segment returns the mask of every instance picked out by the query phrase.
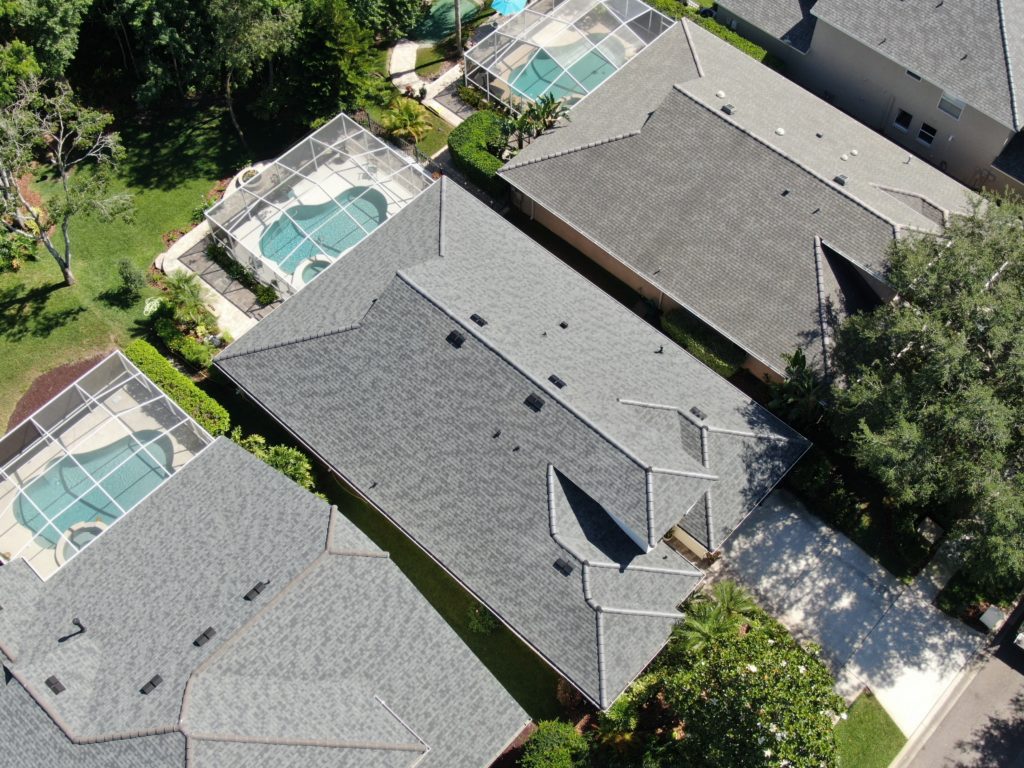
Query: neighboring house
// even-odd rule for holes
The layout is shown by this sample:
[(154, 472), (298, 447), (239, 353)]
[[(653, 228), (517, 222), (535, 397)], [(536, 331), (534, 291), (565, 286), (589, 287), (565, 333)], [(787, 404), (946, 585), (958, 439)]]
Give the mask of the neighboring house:
[[(225, 438), (215, 439), (50, 579), (41, 581), (22, 558), (0, 567), (0, 654), (5, 676), (0, 689), (0, 749), (3, 765), (57, 768), (240, 768), (244, 766), (360, 768), (484, 768), (519, 734), (528, 717), (380, 549), (338, 512)], [(25, 470), (38, 446), (26, 445), (17, 460)]]
[(844, 316), (891, 296), (884, 274), (886, 254), (894, 239), (909, 230), (940, 232), (950, 211), (968, 210), (968, 191), (958, 183), (696, 25), (684, 20), (659, 38), (572, 110), (571, 121), (536, 139), (499, 172), (513, 186), (512, 202), (620, 279), (666, 309), (682, 307), (750, 354), (747, 365), (757, 374), (784, 375), (785, 356), (802, 347), (814, 364), (827, 366), (833, 329)]
[(1024, 139), (1021, 135), (1024, 90), (1024, 10), (1019, 2), (1001, 0), (721, 0), (717, 19), (763, 46), (786, 63), (786, 74), (853, 116), (973, 188), (1024, 190)]
[(216, 358), (218, 368), (465, 586), (593, 703), (606, 708), (664, 646), (682, 602), (702, 579), (702, 573), (661, 540), (670, 530), (700, 554), (716, 549), (805, 451), (806, 441), (635, 315), (622, 307), (455, 184), (443, 180), (414, 200), (390, 225), (373, 233), (308, 287)]

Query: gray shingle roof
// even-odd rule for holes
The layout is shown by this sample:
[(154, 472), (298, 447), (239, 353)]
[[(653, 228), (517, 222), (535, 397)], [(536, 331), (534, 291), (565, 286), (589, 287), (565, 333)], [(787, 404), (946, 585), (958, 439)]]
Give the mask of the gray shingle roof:
[[(181, 766), (184, 761), (183, 731), (190, 735), (191, 767), (222, 767), (236, 761), (258, 764), (407, 766), (429, 749), (420, 766), (484, 766), (516, 735), (527, 716), (378, 548), (365, 535), (310, 494), (223, 437), (218, 439), (47, 583), (36, 579), (22, 560), (0, 569), (0, 642), (13, 678), (0, 694), (0, 712), (10, 708), (32, 733), (0, 728), (0, 751), (33, 755), (22, 765), (90, 765), (91, 754), (103, 755), (104, 765)], [(86, 633), (61, 643), (73, 616), (81, 619)], [(255, 601), (241, 597), (258, 581), (270, 582)], [(138, 690), (157, 673), (164, 681), (146, 696)], [(67, 688), (57, 696), (44, 683), (53, 674)], [(217, 632), (202, 648), (192, 643), (208, 626)], [(450, 687), (453, 676), (462, 682), (460, 691)]]
[[(812, 360), (822, 360), (821, 306), (815, 252), (817, 238), (872, 276), (880, 277), (887, 248), (901, 227), (936, 231), (935, 211), (967, 210), (968, 192), (961, 185), (699, 27), (685, 22), (669, 31), (574, 109), (569, 123), (537, 139), (500, 172), (503, 177), (766, 364), (782, 373), (783, 356), (802, 346)], [(594, 143), (607, 116), (620, 111), (643, 120), (642, 129), (615, 141)], [(680, 62), (693, 69), (690, 78), (678, 82)], [(720, 111), (727, 102), (736, 108), (731, 116)], [(841, 174), (847, 178), (843, 187), (832, 180)], [(652, 95), (660, 87), (660, 102)]]
[[(608, 706), (665, 642), (677, 606), (702, 578), (697, 570), (657, 540), (709, 489), (717, 504), (710, 535), (704, 518), (690, 532), (716, 547), (807, 447), (803, 439), (459, 188), (444, 181), (413, 202), (391, 226), (381, 228), (218, 358), (217, 365), (346, 478), (596, 703)], [(696, 404), (707, 414), (711, 455), (705, 466), (688, 414)], [(598, 622), (612, 610), (641, 610), (653, 615), (620, 614), (598, 633)], [(554, 569), (558, 558), (575, 563), (568, 576)], [(538, 412), (523, 404), (531, 393), (544, 401)], [(446, 340), (453, 330), (463, 338), (458, 349)], [(563, 389), (548, 381), (553, 374), (566, 383)], [(590, 576), (612, 561), (616, 569)], [(611, 638), (608, 632), (624, 632), (630, 639)], [(348, 292), (360, 292), (361, 302), (351, 302)], [(338, 305), (357, 307), (350, 313), (336, 311)]]
[(786, 40), (800, 50), (806, 52), (812, 37), (815, 19), (811, 12), (817, 0), (725, 0), (718, 4), (734, 14), (774, 37)]
[(1024, 4), (1019, 0), (949, 0), (940, 3), (935, 0), (819, 0), (813, 8), (814, 15), (901, 65), (916, 72), (1001, 123), (1016, 130), (1021, 128), (1024, 89)]

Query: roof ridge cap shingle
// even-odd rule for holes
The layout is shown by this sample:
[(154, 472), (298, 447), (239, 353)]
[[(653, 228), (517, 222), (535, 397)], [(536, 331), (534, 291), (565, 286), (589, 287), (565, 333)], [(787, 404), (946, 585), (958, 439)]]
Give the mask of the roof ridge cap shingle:
[(700, 62), (696, 48), (696, 45), (692, 37), (689, 27), (690, 22), (683, 16), (679, 21), (687, 41), (697, 72), (699, 78), (704, 78), (704, 73), (703, 68)]
[(1004, 54), (1004, 59), (1009, 91), (1011, 116), (1014, 130), (1020, 130), (1021, 124), (1016, 95), (1013, 68), (1013, 61), (1010, 50), (1004, 7), (1004, 0), (996, 0), (1000, 31), (1001, 43)]
[(676, 84), (672, 87), (678, 92), (713, 115), (800, 169), (822, 184), (827, 189), (853, 203), (892, 228), (894, 238), (901, 225), (883, 214), (855, 196), (849, 191), (793, 157), (783, 150), (732, 119), (724, 113), (714, 108), (696, 96), (685, 91), (681, 84)]
[(327, 330), (288, 340), (277, 342), (263, 346), (237, 352), (226, 351), (217, 356), (215, 362), (219, 362), (238, 358), (244, 356), (268, 351), (321, 338), (359, 329), (362, 321), (351, 325), (336, 329)]
[(534, 158), (527, 159), (517, 163), (512, 161), (499, 170), (499, 173), (524, 167), (544, 161), (579, 152), (588, 149), (641, 135), (641, 130), (635, 129), (634, 130), (589, 142), (585, 144), (568, 148)]
[(814, 236), (814, 256), (818, 303), (818, 317), (821, 336), (822, 354), (822, 364), (827, 373), (830, 369), (829, 359), (830, 349), (830, 327), (827, 312), (827, 299), (825, 285), (824, 265), (825, 259), (822, 244), (822, 238), (818, 235)]
[(305, 746), (335, 749), (371, 750), (394, 751), (406, 751), (424, 754), (430, 749), (422, 744), (387, 742), (378, 742), (359, 740), (337, 740), (252, 736), (237, 734), (201, 733), (189, 733), (188, 738), (197, 741), (271, 745), (276, 746)]

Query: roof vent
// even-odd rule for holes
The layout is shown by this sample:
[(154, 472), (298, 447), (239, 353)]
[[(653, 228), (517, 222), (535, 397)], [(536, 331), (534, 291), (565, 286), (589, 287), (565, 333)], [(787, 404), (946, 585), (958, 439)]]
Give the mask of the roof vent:
[(457, 331), (452, 330), (446, 338), (446, 341), (453, 347), (457, 349), (463, 345), (465, 341), (465, 336)]
[(700, 420), (704, 420), (707, 418), (707, 414), (697, 406), (695, 406), (690, 409), (690, 413)]
[(61, 693), (67, 689), (65, 687), (56, 676), (51, 676), (45, 680), (46, 686), (56, 695)]
[(561, 321), (558, 325), (563, 329), (567, 329), (568, 327), (568, 322), (566, 321)]
[(250, 602), (256, 599), (269, 584), (269, 581), (258, 581), (243, 597), (243, 599)]
[(548, 380), (558, 388), (561, 389), (566, 386), (566, 382), (556, 375), (553, 374), (548, 377)]
[(834, 177), (834, 182), (841, 186), (845, 186), (848, 180), (848, 178), (845, 174), (841, 174)]
[(786, 189), (784, 189), (781, 194), (782, 197), (786, 197), (790, 194), (790, 190)]
[(732, 115), (736, 112), (736, 108), (733, 104), (729, 103), (722, 106), (721, 109), (726, 115)]
[(216, 635), (216, 631), (212, 626), (209, 627), (193, 641), (193, 645), (200, 647), (204, 645)]
[(487, 325), (487, 321), (483, 317), (475, 313), (471, 315), (470, 319), (479, 326), (482, 327)]
[(539, 396), (532, 392), (524, 401), (525, 405), (535, 412), (540, 412), (545, 402)]
[(161, 676), (158, 674), (152, 677), (140, 690), (140, 694), (146, 695), (150, 694), (155, 688), (162, 684), (163, 680)]
[(501, 435), (502, 431), (501, 429), (497, 429), (492, 435), (492, 438), (497, 438)]
[(566, 576), (570, 575), (573, 571), (573, 565), (563, 558), (558, 558), (553, 564), (556, 570), (557, 570)]

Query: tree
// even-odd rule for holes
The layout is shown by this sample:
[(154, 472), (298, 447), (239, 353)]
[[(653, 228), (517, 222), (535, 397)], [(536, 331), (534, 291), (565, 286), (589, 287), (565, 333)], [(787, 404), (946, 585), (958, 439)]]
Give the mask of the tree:
[(431, 125), (428, 119), (426, 108), (412, 99), (400, 97), (394, 100), (382, 117), (382, 125), (394, 136), (407, 139), (416, 142), (430, 131)]
[(30, 47), (20, 40), (14, 40), (0, 47), (0, 109), (6, 109), (16, 101), (22, 84), (29, 82), (41, 75), (41, 69)]
[(286, 445), (276, 445), (268, 446), (264, 436), (257, 434), (251, 434), (243, 437), (241, 427), (235, 427), (230, 434), (231, 439), (236, 443), (270, 466), (281, 472), (304, 489), (312, 491), (314, 487), (314, 479), (311, 462), (305, 454), (297, 449)]
[[(109, 187), (113, 166), (123, 153), (118, 135), (110, 131), (111, 115), (81, 106), (66, 83), (31, 80), (21, 85), (18, 99), (0, 118), (0, 220), (8, 231), (20, 233), (40, 242), (60, 266), (67, 285), (74, 285), (70, 224), (75, 215), (97, 215), (103, 220), (129, 217), (133, 209), (130, 195), (111, 193)], [(47, 165), (60, 182), (60, 192), (47, 202), (48, 212), (31, 205), (18, 181), (30, 172), (37, 157)], [(63, 243), (60, 249), (51, 237), (50, 227), (59, 226)]]
[(786, 379), (780, 382), (768, 381), (771, 398), (768, 403), (769, 408), (785, 420), (795, 426), (803, 428), (813, 427), (821, 418), (823, 411), (822, 404), (828, 393), (828, 387), (816, 371), (809, 366), (803, 349), (797, 349), (794, 353), (786, 358)]
[(711, 644), (693, 649), (678, 624), (666, 651), (655, 661), (651, 672), (637, 680), (600, 721), (599, 749), (615, 757), (606, 763), (658, 767), (676, 766), (748, 768), (784, 765), (801, 768), (837, 765), (837, 750), (833, 735), (833, 719), (845, 710), (844, 701), (833, 691), (834, 680), (817, 655), (817, 649), (804, 650), (780, 624), (758, 609), (747, 606), (742, 592), (723, 597), (750, 615), (746, 631), (726, 633)]
[(729, 639), (739, 633), (743, 625), (749, 623), (756, 614), (757, 606), (747, 593), (733, 581), (723, 580), (715, 583), (709, 594), (696, 595), (688, 604), (685, 618), (678, 628), (676, 635), (680, 643), (688, 652), (699, 653), (720, 641)]
[(1024, 230), (1021, 226), (1024, 208), (1020, 200), (989, 197), (968, 216), (955, 216), (942, 236), (920, 235), (895, 240), (889, 255), (888, 279), (899, 295), (896, 300), (846, 320), (838, 331), (834, 359), (842, 382), (832, 390), (835, 403), (833, 427), (837, 434), (848, 435), (846, 448), (862, 472), (881, 486), (907, 524), (922, 514), (936, 514), (953, 523), (953, 535), (965, 544), (966, 565), (981, 584), (1015, 592), (1024, 580), (1024, 562), (1011, 551), (1024, 549), (1024, 505), (1020, 505), (1024, 447), (1024, 398)]
[(167, 275), (163, 278), (163, 284), (167, 294), (167, 301), (176, 320), (194, 326), (202, 322), (209, 312), (202, 297), (200, 282), (196, 274), (182, 269)]
[(587, 740), (571, 724), (559, 721), (548, 720), (539, 722), (537, 729), (527, 742), (519, 762), (520, 768), (580, 768), (584, 766), (589, 747)]
[(562, 100), (557, 100), (549, 93), (542, 96), (533, 104), (527, 110), (538, 127), (538, 133), (542, 133), (555, 127), (561, 119), (569, 120), (569, 109)]
[(93, 0), (21, 0), (10, 5), (6, 20), (13, 29), (13, 35), (30, 46), (42, 70), (42, 74), (48, 78), (62, 78), (77, 51), (80, 27), (84, 16)]
[(237, 87), (246, 85), (261, 66), (269, 65), (271, 84), (273, 80), (273, 58), (292, 49), (302, 16), (302, 10), (298, 0), (209, 0), (209, 14), (215, 39), (210, 54), (220, 73), (224, 96), (230, 117), (244, 147), (248, 145), (235, 111), (234, 92)]
[(404, 36), (421, 22), (429, 12), (430, 4), (428, 0), (351, 0), (352, 11), (360, 25), (369, 30), (378, 37), (386, 41), (396, 40)]

